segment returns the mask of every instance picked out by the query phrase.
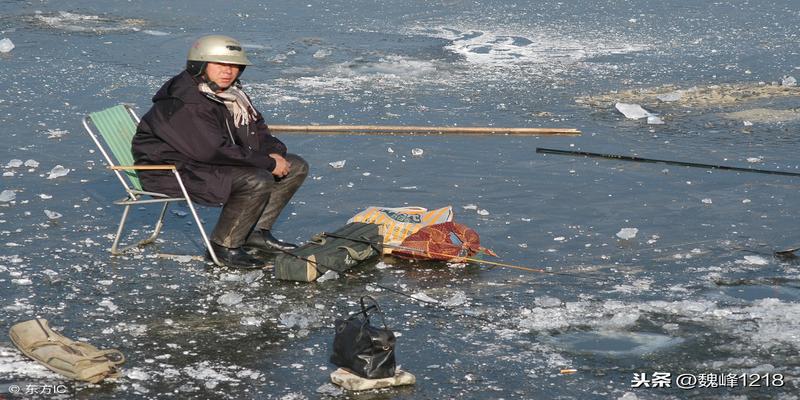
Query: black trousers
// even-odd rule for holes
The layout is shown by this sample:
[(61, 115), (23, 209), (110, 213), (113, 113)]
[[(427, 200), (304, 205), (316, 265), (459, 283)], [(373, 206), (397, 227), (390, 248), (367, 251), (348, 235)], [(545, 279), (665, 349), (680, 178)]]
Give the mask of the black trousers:
[(256, 168), (243, 167), (234, 169), (232, 180), (231, 194), (228, 200), (223, 206), (218, 222), (211, 235), (211, 241), (219, 245), (230, 248), (236, 248), (242, 246), (253, 229), (270, 230), (282, 211), (308, 175), (308, 163), (298, 155), (288, 153), (285, 158), (291, 165), (290, 173), (282, 178), (277, 178), (268, 171)]

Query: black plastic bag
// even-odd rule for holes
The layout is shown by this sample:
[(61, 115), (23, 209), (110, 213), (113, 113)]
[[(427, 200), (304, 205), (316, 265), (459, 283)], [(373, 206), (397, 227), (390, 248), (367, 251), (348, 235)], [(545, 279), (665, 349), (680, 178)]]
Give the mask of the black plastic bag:
[[(392, 331), (386, 328), (384, 316), (376, 301), (371, 296), (362, 296), (360, 300), (361, 310), (344, 320), (339, 319), (335, 321), (335, 335), (333, 345), (333, 352), (329, 360), (334, 364), (350, 370), (357, 375), (369, 379), (376, 379), (394, 377), (396, 365), (395, 358), (395, 337)], [(370, 322), (370, 316), (379, 314), (383, 323), (383, 328), (372, 326)], [(373, 304), (367, 307), (364, 302), (365, 298), (370, 300)]]

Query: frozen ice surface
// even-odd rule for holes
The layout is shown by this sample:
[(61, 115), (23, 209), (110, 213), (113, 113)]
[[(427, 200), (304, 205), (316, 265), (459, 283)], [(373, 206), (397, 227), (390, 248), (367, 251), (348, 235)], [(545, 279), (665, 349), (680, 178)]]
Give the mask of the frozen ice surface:
[(29, 359), (15, 348), (11, 347), (6, 347), (0, 346), (0, 376), (3, 376), (5, 381), (9, 378), (48, 379), (59, 379), (60, 375), (55, 374), (40, 364), (34, 361)]
[(57, 212), (45, 209), (44, 212), (50, 220), (55, 220), (61, 218), (63, 215)]
[(1, 191), (0, 194), (0, 202), (8, 202), (13, 201), (16, 197), (16, 193), (12, 190), (7, 190), (9, 189)]
[(346, 163), (346, 160), (342, 160), (338, 161), (330, 162), (329, 165), (335, 169), (340, 169), (344, 167)]
[(638, 232), (638, 228), (623, 228), (618, 232), (617, 231), (616, 236), (621, 239), (625, 240), (629, 240), (635, 238)]
[(424, 151), (423, 149), (419, 148), (413, 148), (411, 151), (412, 156), (417, 157), (419, 157), (423, 155)]
[(654, 115), (637, 104), (619, 103), (619, 102), (615, 104), (615, 108), (627, 118), (632, 119), (639, 119), (649, 117)]
[(7, 53), (14, 49), (16, 47), (15, 46), (11, 40), (7, 38), (3, 38), (0, 42), (0, 53)]
[(217, 300), (219, 304), (227, 306), (232, 306), (241, 303), (243, 299), (243, 295), (239, 293), (235, 292), (229, 292), (220, 296)]
[(56, 165), (50, 172), (48, 177), (46, 178), (49, 179), (54, 179), (59, 177), (66, 176), (70, 171), (71, 170), (66, 168), (61, 165)]

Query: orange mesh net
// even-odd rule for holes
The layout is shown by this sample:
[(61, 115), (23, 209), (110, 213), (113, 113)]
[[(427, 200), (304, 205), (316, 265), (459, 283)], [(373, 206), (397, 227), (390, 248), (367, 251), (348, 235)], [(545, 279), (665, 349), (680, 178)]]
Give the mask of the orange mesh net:
[(436, 260), (456, 262), (463, 261), (465, 257), (471, 257), (481, 252), (491, 256), (498, 256), (491, 250), (480, 246), (480, 239), (478, 234), (472, 229), (464, 225), (452, 221), (439, 224), (431, 225), (423, 228), (408, 237), (401, 243), (400, 248), (394, 249), (392, 254), (406, 258)]

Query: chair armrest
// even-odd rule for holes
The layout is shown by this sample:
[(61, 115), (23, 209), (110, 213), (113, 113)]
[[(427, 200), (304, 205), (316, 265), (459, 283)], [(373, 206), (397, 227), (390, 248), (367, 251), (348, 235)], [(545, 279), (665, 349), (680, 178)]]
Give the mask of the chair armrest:
[(132, 166), (110, 166), (109, 169), (114, 170), (174, 170), (177, 168), (173, 165), (134, 165)]

